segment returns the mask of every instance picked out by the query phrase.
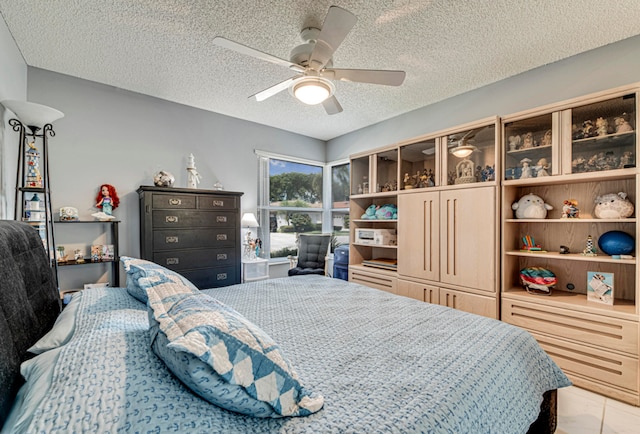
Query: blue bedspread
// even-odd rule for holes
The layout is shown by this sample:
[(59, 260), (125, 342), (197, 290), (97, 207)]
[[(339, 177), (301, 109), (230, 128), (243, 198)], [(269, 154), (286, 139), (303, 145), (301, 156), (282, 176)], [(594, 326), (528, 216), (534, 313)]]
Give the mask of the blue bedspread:
[(119, 288), (85, 290), (77, 318), (76, 331), (70, 342), (62, 347), (53, 371), (52, 381), (29, 426), (27, 433), (81, 432), (280, 433), (327, 433), (422, 432), (445, 433), (524, 433), (537, 416), (543, 392), (571, 384), (526, 331), (498, 321), (394, 295), (338, 280), (313, 275), (256, 282), (206, 291), (243, 314), (277, 340), (306, 386), (325, 397), (324, 409), (307, 417), (276, 419), (258, 419), (227, 412), (195, 396), (176, 379), (150, 349), (146, 307)]

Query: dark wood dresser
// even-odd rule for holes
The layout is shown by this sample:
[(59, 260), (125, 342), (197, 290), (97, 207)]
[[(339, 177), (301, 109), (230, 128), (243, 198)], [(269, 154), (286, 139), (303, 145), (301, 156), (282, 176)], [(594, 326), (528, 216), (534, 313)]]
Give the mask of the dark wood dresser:
[(240, 283), (241, 273), (240, 201), (243, 193), (237, 192), (146, 186), (141, 186), (138, 190), (140, 205), (140, 227), (141, 257), (180, 273), (201, 289), (225, 286)]

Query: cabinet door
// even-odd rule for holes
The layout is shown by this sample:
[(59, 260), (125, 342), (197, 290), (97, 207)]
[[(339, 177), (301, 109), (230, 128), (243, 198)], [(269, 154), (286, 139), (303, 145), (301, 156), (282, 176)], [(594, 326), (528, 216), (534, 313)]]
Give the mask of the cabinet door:
[(440, 217), (441, 254), (440, 267), (440, 280), (443, 282), (492, 292), (496, 292), (496, 216), (495, 189), (492, 187), (445, 191), (441, 192)]
[(439, 304), (439, 288), (434, 286), (421, 283), (398, 279), (397, 284), (397, 295), (399, 295), (434, 304)]
[(439, 304), (456, 309), (475, 314), (491, 318), (497, 319), (497, 314), (496, 299), (493, 297), (483, 296), (450, 289), (440, 288)]
[(439, 227), (440, 217), (439, 192), (424, 192), (420, 193), (398, 195), (398, 245), (402, 247), (398, 249), (398, 274), (407, 276), (438, 281), (440, 276)]

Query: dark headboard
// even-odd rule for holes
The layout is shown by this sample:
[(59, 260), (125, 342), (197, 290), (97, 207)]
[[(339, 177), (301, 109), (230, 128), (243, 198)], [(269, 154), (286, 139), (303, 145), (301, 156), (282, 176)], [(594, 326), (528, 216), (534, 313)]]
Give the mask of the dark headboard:
[(20, 364), (28, 358), (26, 350), (31, 346), (51, 328), (61, 309), (59, 294), (54, 282), (53, 275), (49, 260), (37, 231), (28, 224), (14, 221), (0, 220), (0, 427), (4, 424), (18, 389), (23, 381), (20, 375)]

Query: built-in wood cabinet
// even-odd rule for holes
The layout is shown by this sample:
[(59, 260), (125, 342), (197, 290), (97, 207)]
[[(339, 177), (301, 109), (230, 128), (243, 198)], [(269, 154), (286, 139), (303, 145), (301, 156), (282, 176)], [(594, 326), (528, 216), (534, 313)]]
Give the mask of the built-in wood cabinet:
[[(637, 209), (630, 217), (596, 216), (596, 197), (622, 191), (637, 208), (640, 177), (636, 162), (640, 147), (637, 134), (640, 93), (639, 83), (505, 116), (479, 121), (413, 139), (382, 149), (352, 157), (351, 227), (398, 229), (397, 246), (362, 246), (351, 237), (350, 280), (408, 297), (499, 319), (529, 330), (542, 346), (578, 386), (639, 406), (640, 402), (640, 271), (636, 238), (640, 231)], [(550, 295), (536, 295), (525, 290), (519, 273), (527, 267), (541, 267), (551, 271), (558, 280)], [(613, 275), (613, 306), (588, 300), (588, 275)], [(631, 252), (623, 257), (606, 254), (598, 245), (599, 238), (611, 231), (624, 232), (635, 240)], [(549, 207), (545, 218), (517, 218), (512, 205), (529, 193), (539, 196)], [(398, 205), (398, 220), (379, 222), (358, 219), (369, 205), (392, 202)], [(362, 266), (368, 259), (388, 256), (397, 259), (397, 271), (383, 270)], [(523, 238), (541, 246), (537, 249), (523, 249)], [(586, 255), (590, 242), (598, 255)]]
[[(352, 192), (351, 203), (352, 241), (350, 249), (350, 280), (428, 302), (444, 304), (455, 308), (496, 318), (498, 314), (497, 283), (498, 246), (497, 185), (495, 174), (499, 132), (497, 117), (442, 131), (364, 155), (352, 156)], [(392, 245), (371, 245), (362, 243), (357, 235), (362, 228), (397, 230), (397, 242)], [(361, 218), (367, 207), (380, 205), (392, 203), (397, 205), (398, 219), (389, 221)], [(397, 270), (378, 270), (367, 265), (375, 258), (388, 258), (397, 261)], [(467, 150), (466, 155), (456, 156), (454, 151)], [(382, 280), (379, 271), (386, 271)], [(371, 193), (371, 185), (375, 185), (375, 192)]]
[[(576, 385), (636, 405), (640, 405), (640, 390), (638, 348), (639, 342), (639, 269), (637, 261), (637, 242), (628, 258), (611, 256), (598, 247), (599, 238), (610, 231), (622, 231), (637, 240), (638, 228), (637, 211), (628, 218), (597, 218), (595, 210), (596, 198), (605, 194), (623, 192), (636, 205), (640, 181), (636, 163), (638, 153), (637, 126), (638, 87), (620, 88), (504, 117), (502, 121), (504, 173), (502, 184), (502, 320), (528, 329)], [(549, 295), (535, 295), (524, 290), (519, 271), (527, 267), (543, 267), (555, 275), (557, 282)], [(589, 278), (593, 273), (613, 275), (613, 305), (588, 300)], [(512, 207), (521, 197), (531, 193), (538, 196), (551, 207), (544, 218), (517, 218)], [(523, 239), (531, 236), (542, 250), (523, 250)], [(585, 254), (590, 239), (597, 252), (596, 256)], [(577, 218), (570, 217), (570, 205), (579, 208)], [(523, 147), (524, 135), (534, 138), (527, 147)]]

